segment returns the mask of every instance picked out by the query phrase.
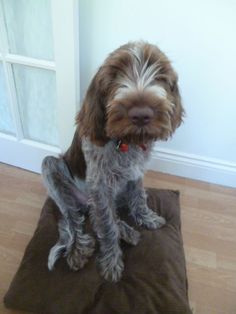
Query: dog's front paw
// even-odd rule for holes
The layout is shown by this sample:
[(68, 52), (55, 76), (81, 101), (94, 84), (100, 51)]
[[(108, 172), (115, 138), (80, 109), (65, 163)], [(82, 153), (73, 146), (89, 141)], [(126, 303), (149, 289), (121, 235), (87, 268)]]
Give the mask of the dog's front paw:
[(71, 270), (76, 271), (77, 271), (85, 266), (84, 265), (88, 262), (88, 258), (93, 254), (95, 247), (95, 239), (91, 236), (87, 234), (83, 234), (82, 236), (78, 237), (73, 245), (70, 250), (70, 251), (65, 253), (66, 259), (69, 266)]
[(134, 218), (137, 224), (138, 225), (146, 227), (148, 229), (152, 229), (150, 230), (161, 228), (166, 222), (165, 218), (156, 214), (155, 212), (150, 209), (148, 209), (148, 210), (136, 212), (135, 216)]
[(109, 281), (116, 282), (120, 280), (124, 267), (124, 265), (120, 249), (118, 249), (118, 253), (114, 251), (114, 253), (108, 252), (98, 258), (98, 262), (101, 275), (107, 280)]

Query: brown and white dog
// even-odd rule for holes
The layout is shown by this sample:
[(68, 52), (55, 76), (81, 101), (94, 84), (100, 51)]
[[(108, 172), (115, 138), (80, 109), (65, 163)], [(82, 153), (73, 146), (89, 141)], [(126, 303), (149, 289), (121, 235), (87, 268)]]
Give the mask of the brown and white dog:
[(122, 253), (119, 244), (121, 238), (135, 246), (139, 239), (139, 233), (118, 217), (117, 208), (121, 202), (125, 202), (135, 223), (150, 229), (160, 228), (165, 222), (164, 218), (160, 217), (147, 206), (145, 193), (142, 182), (145, 166), (155, 141), (168, 139), (182, 122), (184, 112), (181, 102), (177, 81), (177, 76), (168, 59), (156, 46), (143, 42), (133, 42), (122, 46), (109, 55), (94, 77), (88, 89), (82, 108), (77, 117), (78, 126), (71, 146), (64, 156), (60, 158), (48, 157), (43, 161), (42, 171), (44, 180), (50, 195), (58, 206), (62, 215), (58, 225), (59, 231), (59, 239), (55, 246), (50, 251), (48, 263), (49, 269), (53, 268), (54, 263), (63, 251), (71, 270), (76, 270), (83, 267), (94, 250), (94, 238), (83, 231), (84, 215), (89, 212), (93, 228), (100, 245), (98, 260), (101, 273), (107, 279), (117, 281), (121, 276), (123, 268)]

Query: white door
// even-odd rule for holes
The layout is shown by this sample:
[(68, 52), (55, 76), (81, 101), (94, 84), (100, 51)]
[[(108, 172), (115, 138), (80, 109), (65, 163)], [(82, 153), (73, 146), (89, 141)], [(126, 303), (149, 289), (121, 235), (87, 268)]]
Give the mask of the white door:
[(48, 154), (56, 155), (66, 150), (70, 144), (74, 131), (74, 121), (79, 99), (78, 60), (78, 5), (77, 0), (0, 0), (0, 161), (40, 173), (41, 160)]

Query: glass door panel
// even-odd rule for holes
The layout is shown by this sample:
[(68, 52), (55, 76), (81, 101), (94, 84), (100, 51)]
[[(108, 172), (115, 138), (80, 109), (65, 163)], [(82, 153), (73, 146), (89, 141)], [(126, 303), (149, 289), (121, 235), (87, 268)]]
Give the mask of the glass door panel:
[(24, 138), (38, 141), (44, 143), (54, 145), (58, 145), (58, 133), (56, 105), (56, 88), (55, 73), (52, 71), (15, 64), (13, 67), (14, 79), (16, 88), (17, 100), (19, 108)]
[(34, 58), (49, 60), (54, 60), (51, 14), (51, 0), (3, 0), (3, 6), (8, 40), (9, 52), (11, 53)]

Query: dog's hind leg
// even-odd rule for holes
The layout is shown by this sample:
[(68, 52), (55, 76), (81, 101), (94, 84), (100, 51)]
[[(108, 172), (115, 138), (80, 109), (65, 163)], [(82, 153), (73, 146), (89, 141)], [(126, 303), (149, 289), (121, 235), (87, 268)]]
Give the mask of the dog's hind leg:
[(118, 223), (118, 225), (120, 233), (120, 238), (126, 242), (132, 245), (137, 245), (140, 239), (140, 233), (134, 229), (134, 228), (130, 226), (124, 221), (123, 220), (119, 220)]
[(56, 261), (63, 253), (67, 260), (69, 266), (73, 271), (82, 268), (94, 251), (95, 242), (94, 238), (83, 231), (83, 223), (85, 218), (84, 214), (88, 211), (86, 194), (81, 191), (77, 186), (75, 180), (73, 179), (65, 162), (62, 158), (57, 158), (49, 156), (43, 160), (42, 167), (42, 176), (49, 195), (55, 202), (61, 212), (62, 216), (58, 224), (59, 236), (58, 241), (51, 250), (48, 259), (48, 268), (52, 269)]

